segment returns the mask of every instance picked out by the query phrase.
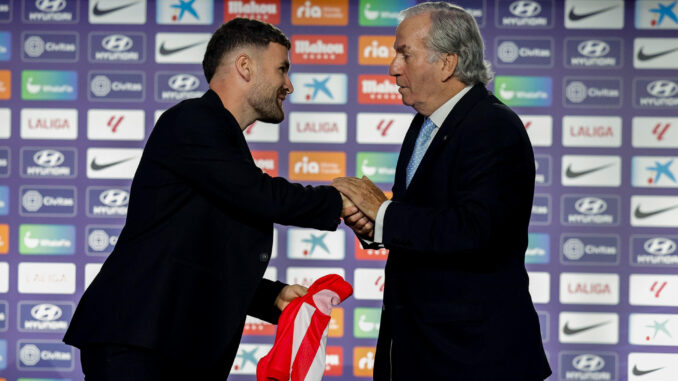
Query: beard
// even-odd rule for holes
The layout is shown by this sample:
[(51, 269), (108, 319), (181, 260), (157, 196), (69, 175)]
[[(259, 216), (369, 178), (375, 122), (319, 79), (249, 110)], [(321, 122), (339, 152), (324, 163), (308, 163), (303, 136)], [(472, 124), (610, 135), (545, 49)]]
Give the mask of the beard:
[(257, 120), (267, 123), (279, 123), (283, 121), (285, 115), (281, 104), (278, 103), (278, 97), (287, 93), (281, 88), (274, 90), (264, 82), (259, 82), (254, 88), (250, 97), (249, 102), (257, 114), (258, 115)]

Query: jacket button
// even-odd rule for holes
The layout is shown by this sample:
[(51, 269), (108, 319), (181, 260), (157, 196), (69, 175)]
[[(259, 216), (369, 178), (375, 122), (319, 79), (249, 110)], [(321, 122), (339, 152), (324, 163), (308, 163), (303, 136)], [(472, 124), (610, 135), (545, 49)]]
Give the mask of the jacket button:
[(261, 262), (265, 262), (268, 261), (269, 257), (269, 254), (267, 253), (261, 253), (259, 256), (259, 258)]

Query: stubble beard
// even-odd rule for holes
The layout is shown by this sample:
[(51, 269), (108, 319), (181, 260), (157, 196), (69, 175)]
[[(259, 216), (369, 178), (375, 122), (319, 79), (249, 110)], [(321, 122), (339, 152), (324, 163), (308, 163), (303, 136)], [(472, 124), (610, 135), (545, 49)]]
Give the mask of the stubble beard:
[(283, 93), (282, 89), (278, 89), (274, 94), (269, 94), (273, 91), (264, 83), (259, 82), (254, 89), (249, 101), (250, 104), (258, 115), (257, 120), (267, 123), (279, 123), (283, 121), (285, 115), (281, 105), (278, 102), (278, 96)]

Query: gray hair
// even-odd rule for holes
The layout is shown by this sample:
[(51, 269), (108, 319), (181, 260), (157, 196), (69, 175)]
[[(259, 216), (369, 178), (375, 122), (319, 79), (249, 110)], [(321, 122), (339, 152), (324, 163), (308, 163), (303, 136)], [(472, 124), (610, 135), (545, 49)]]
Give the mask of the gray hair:
[(473, 16), (461, 7), (444, 2), (425, 2), (404, 10), (400, 14), (400, 21), (410, 17), (430, 12), (431, 25), (426, 46), (434, 54), (428, 59), (431, 63), (443, 54), (458, 54), (458, 61), (454, 76), (460, 81), (468, 85), (479, 83), (487, 84), (493, 77), (490, 63), (484, 59), (484, 44), (477, 24)]

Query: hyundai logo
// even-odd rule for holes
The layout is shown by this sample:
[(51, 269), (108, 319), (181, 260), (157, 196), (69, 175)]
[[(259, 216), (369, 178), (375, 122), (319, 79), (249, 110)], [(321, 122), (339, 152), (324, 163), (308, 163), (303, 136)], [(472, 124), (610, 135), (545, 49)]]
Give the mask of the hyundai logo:
[(578, 200), (575, 204), (576, 210), (583, 214), (592, 215), (600, 214), (607, 209), (607, 203), (603, 200), (599, 198), (595, 197), (586, 197)]
[(610, 49), (609, 45), (605, 42), (600, 40), (588, 40), (583, 42), (578, 45), (577, 49), (579, 53), (585, 56), (592, 57), (599, 57), (604, 56), (609, 53)]
[(109, 51), (116, 52), (120, 52), (129, 50), (133, 45), (133, 40), (125, 35), (118, 34), (114, 34), (108, 36), (103, 39), (101, 44), (103, 48)]
[(672, 240), (667, 238), (658, 237), (649, 239), (645, 242), (643, 246), (645, 251), (651, 254), (658, 255), (668, 255), (673, 253), (676, 249), (676, 243)]
[(599, 370), (603, 368), (605, 364), (604, 359), (599, 356), (592, 354), (583, 354), (574, 358), (572, 362), (573, 366), (577, 369), (581, 371), (588, 372), (594, 372)]
[(662, 97), (662, 98), (674, 96), (678, 91), (678, 85), (672, 81), (666, 80), (658, 80), (650, 83), (647, 87), (647, 91), (651, 94), (657, 97)]
[(44, 12), (57, 12), (63, 10), (66, 6), (66, 0), (37, 0), (35, 4), (38, 9)]
[(41, 166), (46, 167), (54, 167), (59, 165), (64, 162), (64, 155), (60, 152), (55, 150), (48, 149), (39, 151), (33, 155), (33, 159), (35, 163)]
[(537, 2), (533, 1), (516, 1), (511, 4), (509, 8), (510, 12), (516, 16), (521, 17), (533, 17), (541, 12), (541, 6)]
[(99, 199), (102, 203), (108, 206), (115, 207), (122, 206), (127, 204), (129, 200), (129, 193), (123, 190), (117, 189), (110, 189), (105, 191), (100, 194)]
[(51, 304), (40, 304), (35, 306), (31, 310), (31, 316), (37, 320), (44, 321), (52, 321), (56, 320), (62, 316), (62, 310), (58, 306)]
[(190, 91), (195, 89), (199, 86), (200, 82), (198, 78), (192, 75), (188, 74), (178, 74), (171, 77), (168, 82), (169, 86), (174, 90), (179, 91)]

